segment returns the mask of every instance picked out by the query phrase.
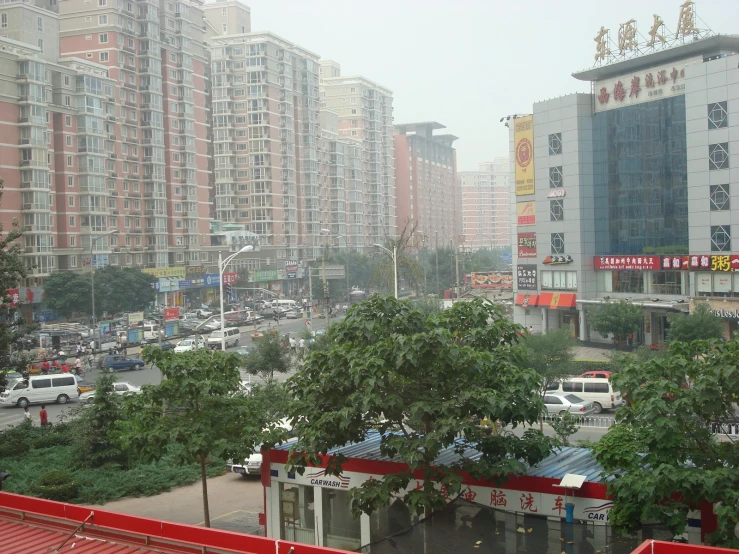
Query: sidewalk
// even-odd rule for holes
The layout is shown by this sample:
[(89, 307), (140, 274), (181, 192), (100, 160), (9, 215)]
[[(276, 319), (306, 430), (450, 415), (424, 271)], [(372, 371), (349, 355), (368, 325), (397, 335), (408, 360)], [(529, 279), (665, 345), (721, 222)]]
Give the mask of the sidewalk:
[[(244, 478), (234, 473), (226, 473), (225, 475), (208, 479), (208, 492), (211, 526), (214, 528), (242, 533), (263, 535), (263, 527), (259, 525), (258, 514), (263, 511), (263, 487), (258, 477)], [(198, 479), (196, 483), (180, 487), (153, 497), (125, 498), (109, 502), (102, 506), (89, 506), (132, 515), (194, 525), (203, 525), (202, 484)]]
[(601, 360), (606, 361), (610, 360), (610, 355), (616, 351), (611, 348), (601, 348), (594, 346), (578, 345), (574, 347), (574, 360)]

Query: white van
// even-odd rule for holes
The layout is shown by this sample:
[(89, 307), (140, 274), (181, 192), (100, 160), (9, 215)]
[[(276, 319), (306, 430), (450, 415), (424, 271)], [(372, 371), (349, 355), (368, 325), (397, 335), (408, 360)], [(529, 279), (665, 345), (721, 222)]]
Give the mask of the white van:
[(60, 404), (65, 404), (72, 398), (76, 399), (79, 395), (75, 377), (69, 373), (60, 375), (30, 376), (28, 380), (18, 379), (8, 385), (5, 391), (0, 394), (0, 404), (16, 405), (23, 408), (31, 404), (56, 402)]
[(145, 323), (143, 327), (144, 333), (144, 339), (148, 341), (159, 341), (158, 333), (160, 332), (159, 325), (149, 323)]
[(224, 330), (218, 329), (213, 331), (207, 339), (207, 345), (212, 348), (221, 346), (223, 337), (225, 336), (225, 343), (226, 347), (238, 345), (241, 338), (241, 333), (239, 329), (235, 327), (229, 327)]
[(624, 402), (619, 391), (615, 391), (610, 380), (603, 378), (570, 378), (546, 386), (548, 392), (572, 393), (587, 402), (593, 404), (595, 413), (600, 413), (604, 410), (611, 410), (620, 407)]
[(297, 309), (297, 303), (295, 300), (281, 299), (273, 300), (271, 304), (272, 309), (277, 307), (287, 309)]

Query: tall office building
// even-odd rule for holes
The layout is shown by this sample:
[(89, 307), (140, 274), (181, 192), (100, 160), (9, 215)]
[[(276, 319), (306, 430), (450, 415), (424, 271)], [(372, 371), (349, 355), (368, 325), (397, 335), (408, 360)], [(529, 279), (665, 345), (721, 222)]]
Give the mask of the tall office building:
[(446, 128), (437, 122), (396, 125), (396, 133), (394, 137), (397, 208), (397, 223), (399, 231), (407, 226), (409, 231), (414, 228), (428, 241), (432, 237), (435, 242), (438, 234), (443, 240), (443, 244), (450, 240), (456, 246), (461, 243), (460, 229), (457, 223), (457, 189), (456, 152), (452, 145), (458, 137), (448, 134), (433, 134), (434, 130)]
[(511, 245), (510, 222), (510, 198), (509, 181), (510, 169), (508, 157), (497, 157), (491, 162), (481, 163), (478, 171), (458, 172), (458, 196), (460, 205), (462, 232), (464, 239), (464, 244), (474, 250), (507, 247)]
[(349, 248), (361, 250), (367, 245), (384, 242), (386, 237), (395, 235), (397, 231), (395, 208), (395, 187), (392, 92), (385, 88), (361, 76), (341, 76), (339, 63), (322, 59), (319, 71), (321, 95), (321, 107), (336, 113), (338, 117), (338, 138), (356, 140), (361, 168), (355, 168), (352, 179), (346, 183), (346, 243)]

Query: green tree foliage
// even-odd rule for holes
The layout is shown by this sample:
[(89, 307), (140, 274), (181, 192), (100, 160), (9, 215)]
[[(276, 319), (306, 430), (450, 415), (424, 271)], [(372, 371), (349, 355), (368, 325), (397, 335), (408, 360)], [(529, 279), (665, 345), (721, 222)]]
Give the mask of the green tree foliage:
[(720, 528), (713, 540), (717, 544), (739, 546), (737, 541), (732, 542), (734, 526), (739, 514), (739, 442), (721, 439), (713, 431), (711, 423), (736, 418), (739, 401), (739, 342), (697, 341), (692, 343), (674, 342), (666, 357), (626, 364), (614, 378), (614, 386), (627, 396), (629, 404), (617, 413), (617, 422), (594, 447), (597, 458), (607, 473), (616, 477), (607, 486), (615, 504), (610, 516), (612, 524), (621, 529), (638, 529), (643, 521), (655, 520), (667, 526), (675, 533), (681, 533), (686, 526), (688, 510), (698, 508), (702, 500), (722, 505), (717, 510)]
[[(136, 268), (122, 268), (109, 266), (95, 271), (95, 298), (98, 315), (104, 312), (112, 314), (127, 311), (143, 310), (155, 300), (156, 292), (151, 285), (154, 279), (151, 275), (147, 274)], [(78, 312), (91, 313), (91, 273), (55, 272), (45, 279), (44, 303), (55, 312), (66, 317)]]
[[(519, 327), (510, 322), (493, 303), (482, 300), (454, 304), (453, 308), (427, 316), (410, 302), (375, 294), (369, 300), (355, 305), (344, 320), (331, 326), (328, 334), (330, 345), (312, 352), (301, 369), (287, 383), (295, 401), (290, 411), (300, 443), (291, 452), (290, 465), (301, 473), (308, 464), (316, 464), (330, 448), (364, 440), (372, 429), (382, 433), (381, 454), (408, 465), (408, 470), (367, 482), (351, 491), (353, 514), (370, 513), (394, 499), (393, 492), (407, 488), (417, 470), (422, 476), (423, 487), (411, 490), (401, 498), (416, 514), (445, 506), (445, 498), (433, 482), (444, 484), (452, 497), (460, 492), (463, 470), (478, 478), (501, 483), (510, 474), (523, 474), (527, 463), (537, 463), (550, 452), (550, 441), (537, 430), (527, 429), (520, 438), (509, 431), (491, 435), (476, 423), (486, 417), (505, 426), (536, 422), (543, 409), (542, 398), (530, 393), (539, 387), (539, 377), (533, 370), (519, 369), (516, 344)], [(451, 447), (467, 456), (455, 464), (434, 464), (441, 450)], [(330, 456), (327, 473), (340, 474), (344, 457)], [(470, 463), (471, 451), (482, 455)]]
[(696, 306), (692, 314), (688, 315), (672, 313), (668, 315), (669, 328), (667, 330), (667, 338), (669, 342), (681, 341), (682, 342), (691, 342), (695, 340), (702, 340), (717, 339), (722, 337), (724, 324), (722, 320), (713, 314), (708, 304), (700, 302)]
[(529, 334), (525, 335), (522, 341), (524, 352), (522, 367), (532, 368), (542, 377), (541, 390), (545, 389), (547, 385), (562, 379), (566, 376), (571, 375), (573, 370), (573, 359), (576, 342), (572, 335), (572, 329), (568, 326), (555, 329), (551, 329), (544, 333)]
[(569, 437), (578, 431), (577, 418), (572, 414), (566, 411), (564, 414), (554, 416), (551, 421), (550, 424), (555, 434), (555, 438), (558, 444), (562, 446), (570, 446)]
[(254, 346), (250, 348), (249, 352), (243, 362), (244, 367), (249, 374), (259, 376), (267, 383), (273, 381), (276, 373), (281, 374), (288, 373), (292, 368), (292, 363), (289, 350), (283, 347), (281, 343), (281, 337), (277, 334), (267, 334), (262, 338), (254, 342)]
[(435, 296), (430, 297), (428, 296), (422, 296), (412, 300), (414, 306), (428, 316), (429, 315), (443, 311), (443, 305), (441, 299)]
[[(27, 332), (29, 328), (21, 317), (18, 306), (11, 306), (13, 300), (7, 291), (19, 288), (21, 281), (26, 275), (26, 270), (21, 252), (21, 243), (22, 231), (14, 221), (13, 228), (3, 236), (4, 227), (0, 224), (0, 386), (4, 386), (6, 382), (5, 376), (8, 372), (20, 369), (19, 365), (23, 361), (10, 356), (11, 347), (18, 338)], [(2, 199), (2, 179), (0, 179), (0, 202)]]
[(103, 374), (97, 379), (95, 393), (90, 405), (78, 410), (77, 436), (84, 465), (88, 467), (100, 467), (108, 464), (123, 465), (126, 460), (126, 455), (123, 451), (118, 426), (122, 416), (121, 398), (114, 391), (115, 376), (108, 374)]
[(124, 444), (142, 460), (160, 460), (167, 454), (179, 465), (200, 464), (205, 526), (210, 527), (207, 488), (207, 465), (210, 458), (224, 460), (242, 457), (262, 443), (262, 434), (268, 422), (269, 412), (257, 396), (238, 394), (241, 382), (238, 357), (233, 354), (203, 349), (184, 353), (164, 352), (158, 348), (146, 347), (144, 351), (144, 359), (160, 368), (163, 378), (160, 385), (145, 387), (141, 393), (126, 400), (124, 412), (126, 423), (123, 429)]
[(587, 319), (591, 327), (600, 334), (605, 337), (612, 333), (615, 342), (619, 345), (625, 345), (629, 335), (636, 332), (640, 327), (644, 318), (644, 314), (641, 307), (632, 304), (625, 300), (616, 300), (602, 303), (587, 310)]

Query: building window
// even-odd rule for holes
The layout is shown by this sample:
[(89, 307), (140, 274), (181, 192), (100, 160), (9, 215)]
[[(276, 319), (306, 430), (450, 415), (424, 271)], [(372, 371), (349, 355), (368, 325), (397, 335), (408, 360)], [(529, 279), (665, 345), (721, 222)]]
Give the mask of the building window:
[(39, 32), (43, 32), (44, 29), (43, 24), (43, 19), (42, 17), (38, 17), (37, 20), (37, 29)]
[(67, 156), (67, 167), (73, 167), (73, 160), (72, 156)]
[(98, 24), (101, 25), (107, 25), (108, 22), (107, 15), (101, 15), (99, 16), (98, 17)]
[(4, 28), (3, 29), (8, 27), (8, 20), (7, 13), (4, 13), (0, 14), (0, 28)]
[(550, 201), (550, 221), (561, 221), (564, 219), (563, 206), (563, 200), (559, 199)]
[(68, 176), (67, 180), (68, 186), (69, 188), (74, 187), (74, 177), (72, 176)]
[(730, 209), (730, 205), (729, 184), (723, 185), (710, 185), (710, 211), (726, 211)]
[(71, 135), (67, 135), (65, 138), (66, 146), (72, 147), (72, 139)]
[(74, 227), (75, 225), (75, 216), (69, 216), (69, 225), (70, 227)]
[(99, 35), (99, 43), (102, 44), (108, 43), (108, 34), (106, 33), (102, 33), (100, 34)]
[(70, 245), (71, 247), (75, 247), (76, 245), (76, 236), (70, 236)]
[(708, 125), (709, 129), (715, 129), (727, 127), (728, 124), (727, 101), (708, 104)]
[(105, 62), (109, 61), (109, 53), (107, 52), (100, 52), (99, 56), (100, 58), (100, 62)]
[(711, 226), (711, 250), (715, 252), (716, 251), (722, 252), (731, 250), (731, 240), (729, 226)]
[(555, 133), (548, 136), (548, 141), (549, 153), (550, 155), (561, 154), (562, 150), (561, 133)]
[(558, 166), (554, 167), (549, 167), (549, 184), (550, 188), (561, 188), (563, 185), (562, 166)]
[(43, 53), (44, 50), (44, 43), (43, 39), (38, 39), (37, 42), (37, 44), (39, 48)]
[(709, 145), (709, 169), (712, 170), (725, 169), (729, 167), (728, 143), (719, 143), (717, 144)]
[(564, 233), (551, 233), (551, 254), (563, 254), (565, 251)]

